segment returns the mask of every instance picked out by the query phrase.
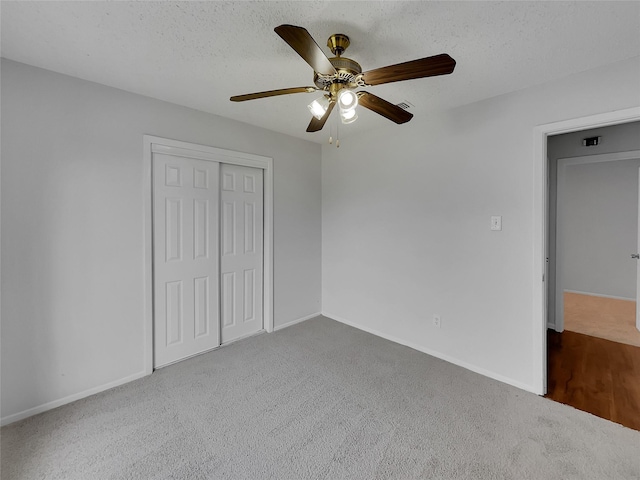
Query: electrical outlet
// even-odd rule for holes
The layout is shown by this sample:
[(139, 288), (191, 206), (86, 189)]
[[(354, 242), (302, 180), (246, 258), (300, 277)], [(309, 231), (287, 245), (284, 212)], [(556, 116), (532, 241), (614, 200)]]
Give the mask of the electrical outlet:
[(441, 317), (438, 315), (434, 315), (433, 318), (433, 324), (436, 328), (440, 328), (441, 326)]

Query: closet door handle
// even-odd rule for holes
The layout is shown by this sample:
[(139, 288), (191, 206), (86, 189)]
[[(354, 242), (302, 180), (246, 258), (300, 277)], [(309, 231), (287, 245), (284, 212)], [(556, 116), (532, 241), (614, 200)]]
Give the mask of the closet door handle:
[(636, 253), (635, 254), (631, 254), (631, 258), (638, 259), (640, 259), (640, 254)]

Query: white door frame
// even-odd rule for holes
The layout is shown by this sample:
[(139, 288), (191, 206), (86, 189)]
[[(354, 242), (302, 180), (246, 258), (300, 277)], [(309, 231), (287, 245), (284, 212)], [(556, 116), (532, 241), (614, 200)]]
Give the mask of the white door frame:
[(547, 151), (547, 136), (625, 123), (640, 120), (640, 106), (626, 109), (557, 122), (541, 125), (534, 128), (533, 137), (533, 265), (533, 314), (532, 318), (533, 338), (533, 385), (537, 394), (544, 395), (547, 390), (547, 349), (546, 342), (547, 320), (547, 312), (545, 307), (547, 299), (545, 271), (546, 267), (547, 247), (546, 239), (548, 220), (548, 196), (547, 173), (548, 168)]
[(562, 158), (557, 160), (556, 213), (556, 251), (555, 274), (556, 282), (555, 295), (556, 299), (555, 304), (555, 325), (548, 324), (558, 332), (564, 331), (564, 281), (565, 275), (558, 260), (564, 254), (563, 241), (563, 230), (562, 226), (564, 221), (563, 207), (565, 200), (564, 182), (566, 178), (566, 168), (569, 166), (619, 161), (636, 159), (640, 158), (640, 149), (635, 151), (619, 152), (586, 156)]
[(268, 333), (274, 330), (273, 307), (273, 158), (195, 144), (148, 135), (143, 135), (143, 209), (144, 273), (144, 366), (145, 374), (151, 374), (153, 370), (153, 262), (152, 240), (153, 238), (152, 221), (152, 153), (158, 153), (212, 161), (264, 169), (264, 222), (263, 313), (264, 328)]

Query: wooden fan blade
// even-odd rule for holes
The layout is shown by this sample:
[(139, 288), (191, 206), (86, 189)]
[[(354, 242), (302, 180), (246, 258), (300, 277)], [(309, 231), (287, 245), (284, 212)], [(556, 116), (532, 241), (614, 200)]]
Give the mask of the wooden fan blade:
[(306, 130), (308, 132), (314, 132), (319, 131), (323, 128), (335, 105), (335, 102), (332, 101), (329, 105), (326, 112), (323, 117), (319, 121), (316, 117), (312, 117), (312, 118)]
[(358, 104), (381, 115), (398, 124), (402, 124), (410, 121), (413, 115), (405, 110), (379, 97), (367, 92), (358, 92), (359, 100)]
[(306, 29), (296, 26), (284, 24), (279, 26), (274, 29), (277, 34), (287, 43), (312, 67), (315, 72), (325, 75), (335, 75), (337, 71)]
[(371, 70), (363, 73), (363, 80), (368, 85), (376, 85), (406, 80), (449, 74), (453, 72), (456, 64), (455, 60), (447, 54), (441, 54), (434, 56), (425, 58)]
[(281, 89), (268, 91), (249, 94), (234, 96), (230, 97), (230, 101), (238, 102), (262, 98), (274, 96), (291, 94), (298, 93), (311, 93), (319, 89), (315, 87), (295, 87), (293, 88)]

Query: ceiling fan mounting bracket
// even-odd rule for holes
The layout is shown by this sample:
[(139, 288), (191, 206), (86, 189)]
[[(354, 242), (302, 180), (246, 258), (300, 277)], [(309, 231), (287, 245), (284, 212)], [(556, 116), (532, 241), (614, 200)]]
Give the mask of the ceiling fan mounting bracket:
[(350, 41), (348, 36), (344, 34), (334, 34), (329, 37), (327, 41), (327, 45), (330, 49), (333, 54), (339, 57), (346, 50), (350, 44)]

